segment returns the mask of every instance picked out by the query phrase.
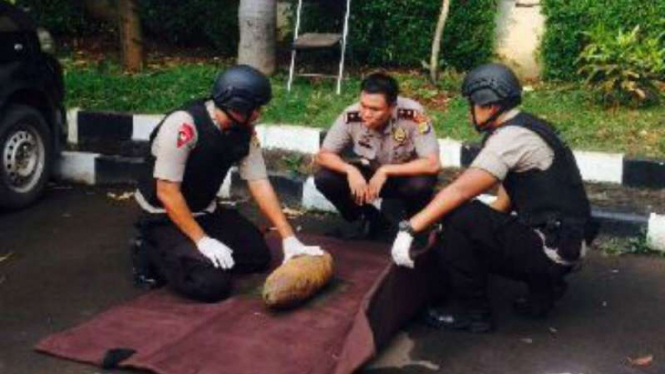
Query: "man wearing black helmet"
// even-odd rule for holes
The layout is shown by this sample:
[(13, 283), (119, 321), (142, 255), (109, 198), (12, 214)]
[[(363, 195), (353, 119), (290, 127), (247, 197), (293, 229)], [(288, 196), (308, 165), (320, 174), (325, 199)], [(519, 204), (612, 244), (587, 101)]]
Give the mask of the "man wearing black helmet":
[(240, 176), (248, 182), (249, 190), (263, 213), (276, 228), (283, 239), (284, 261), (296, 255), (321, 255), (320, 247), (305, 246), (294, 236), (294, 232), (283, 214), (277, 197), (267, 177), (266, 168), (253, 127), (260, 114), (261, 108), (271, 100), (271, 84), (262, 73), (246, 65), (238, 65), (220, 74), (214, 84), (211, 98), (192, 102), (168, 114), (150, 135), (150, 150), (143, 172), (140, 176), (136, 199), (143, 212), (138, 224), (143, 244), (135, 249), (135, 270), (138, 281), (151, 282), (164, 281), (176, 291), (187, 297), (204, 302), (213, 302), (225, 298), (231, 290), (231, 272), (251, 272), (265, 270), (270, 260), (269, 251), (261, 233), (253, 224), (235, 211), (216, 206), (216, 196), (230, 168), (237, 163)]
[[(424, 209), (407, 221), (403, 221), (392, 248), (393, 259), (398, 265), (414, 267), (409, 252), (414, 234), (438, 222), (443, 223), (439, 251), (440, 264), (448, 270), (457, 305), (449, 310), (433, 308), (427, 311), (426, 321), (435, 326), (477, 332), (490, 331), (493, 327), (487, 293), (488, 273), (494, 273), (525, 282), (528, 287), (528, 295), (515, 301), (515, 312), (528, 317), (545, 317), (567, 288), (563, 278), (582, 258), (596, 231), (591, 219), (589, 204), (573, 154), (548, 123), (518, 109), (521, 99), (521, 85), (511, 69), (499, 64), (487, 64), (472, 70), (463, 81), (462, 93), (469, 101), (471, 122), (484, 136), (482, 149), (469, 168), (456, 180), (440, 192)], [(498, 185), (498, 195), (491, 207), (472, 199)]]

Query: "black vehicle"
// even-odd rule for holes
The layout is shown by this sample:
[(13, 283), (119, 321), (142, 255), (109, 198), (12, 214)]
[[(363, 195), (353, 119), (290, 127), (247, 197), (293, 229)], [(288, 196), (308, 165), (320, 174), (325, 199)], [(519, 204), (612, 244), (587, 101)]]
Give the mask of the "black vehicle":
[(0, 207), (17, 208), (28, 205), (40, 196), (53, 169), (54, 162), (59, 153), (66, 136), (63, 75), (61, 66), (52, 54), (53, 42), (47, 32), (39, 28), (26, 12), (4, 1), (0, 1)]

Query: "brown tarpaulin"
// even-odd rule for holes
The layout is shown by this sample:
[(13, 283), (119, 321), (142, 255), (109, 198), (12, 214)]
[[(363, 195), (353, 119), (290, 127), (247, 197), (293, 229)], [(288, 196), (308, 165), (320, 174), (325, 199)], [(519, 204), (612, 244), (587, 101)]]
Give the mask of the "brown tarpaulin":
[[(166, 290), (157, 290), (104, 312), (80, 326), (49, 336), (37, 344), (36, 350), (60, 357), (98, 365), (109, 350), (117, 348), (132, 348), (136, 353), (120, 363), (119, 367), (145, 369), (162, 374), (267, 374), (347, 374), (353, 372), (375, 355), (376, 351), (442, 287), (431, 252), (417, 258), (417, 271), (396, 267), (391, 264), (388, 244), (341, 241), (325, 237), (305, 237), (306, 242), (320, 244), (333, 255), (336, 264), (335, 279), (326, 291), (304, 305), (292, 311), (272, 312), (265, 309), (259, 292), (266, 274), (248, 276), (238, 281), (235, 296), (216, 304), (203, 304), (187, 301)], [(279, 242), (272, 236), (268, 241), (277, 261), (281, 255)]]

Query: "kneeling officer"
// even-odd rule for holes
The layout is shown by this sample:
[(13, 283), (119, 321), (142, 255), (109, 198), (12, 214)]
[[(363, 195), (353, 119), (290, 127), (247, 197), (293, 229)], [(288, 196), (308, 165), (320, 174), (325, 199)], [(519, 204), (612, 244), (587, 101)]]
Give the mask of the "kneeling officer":
[[(485, 134), (482, 149), (469, 168), (456, 180), (436, 195), (432, 202), (408, 221), (403, 221), (392, 249), (393, 258), (398, 265), (413, 266), (409, 251), (414, 233), (440, 221), (444, 225), (438, 250), (441, 266), (449, 271), (454, 295), (459, 303), (459, 309), (450, 311), (432, 309), (428, 311), (428, 321), (440, 327), (469, 330), (473, 332), (484, 332), (492, 329), (487, 291), (488, 274), (494, 273), (525, 282), (529, 290), (528, 297), (515, 300), (516, 312), (531, 317), (544, 317), (567, 288), (563, 278), (581, 259), (597, 230), (591, 219), (589, 202), (573, 154), (548, 123), (518, 109), (521, 99), (521, 86), (513, 72), (501, 64), (487, 64), (472, 70), (464, 79), (462, 93), (469, 101), (471, 119), (477, 130)], [(472, 199), (499, 184), (498, 197), (491, 207)]]
[[(319, 247), (303, 245), (295, 236), (281, 209), (279, 201), (268, 179), (265, 164), (253, 126), (260, 115), (261, 108), (271, 100), (271, 88), (269, 80), (260, 72), (249, 66), (240, 65), (231, 68), (219, 75), (214, 84), (211, 99), (195, 101), (167, 115), (151, 135), (147, 166), (140, 177), (136, 199), (143, 212), (138, 225), (146, 245), (141, 246), (137, 258), (142, 258), (141, 271), (152, 270), (173, 289), (187, 297), (204, 302), (213, 302), (225, 298), (231, 290), (231, 273), (262, 271), (268, 266), (270, 259), (269, 250), (259, 229), (236, 211), (220, 208), (216, 203), (216, 196), (231, 166), (238, 164), (240, 177), (247, 180), (250, 192), (265, 216), (275, 226), (282, 238), (285, 261), (298, 254), (318, 255), (323, 254)], [(143, 274), (145, 280), (152, 274)]]

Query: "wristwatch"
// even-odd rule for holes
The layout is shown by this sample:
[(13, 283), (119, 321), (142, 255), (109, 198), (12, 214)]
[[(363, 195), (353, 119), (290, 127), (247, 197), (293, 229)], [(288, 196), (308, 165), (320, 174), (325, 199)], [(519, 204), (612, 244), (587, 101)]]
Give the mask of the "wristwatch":
[(415, 233), (415, 231), (410, 223), (411, 222), (407, 220), (403, 220), (398, 224), (399, 231), (402, 231), (407, 233), (413, 236)]

